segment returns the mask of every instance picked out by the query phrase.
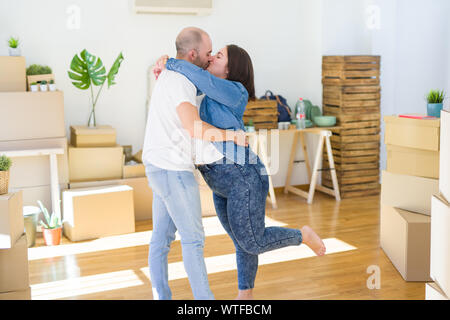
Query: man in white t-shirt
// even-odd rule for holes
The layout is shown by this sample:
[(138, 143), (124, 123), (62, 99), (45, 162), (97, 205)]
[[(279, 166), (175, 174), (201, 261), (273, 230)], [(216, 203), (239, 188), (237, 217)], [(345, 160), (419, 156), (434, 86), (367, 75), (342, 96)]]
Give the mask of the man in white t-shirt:
[[(215, 299), (210, 289), (203, 255), (204, 239), (199, 190), (194, 175), (194, 168), (195, 159), (202, 159), (203, 163), (212, 163), (224, 157), (208, 140), (222, 141), (231, 140), (245, 146), (245, 138), (242, 132), (227, 131), (216, 128), (202, 121), (199, 116), (196, 98), (197, 89), (186, 77), (173, 71), (165, 70), (160, 74), (153, 90), (149, 110), (142, 158), (145, 165), (149, 184), (153, 191), (153, 229), (149, 252), (149, 265), (154, 299), (172, 299), (172, 294), (168, 284), (168, 262), (167, 258), (171, 243), (175, 238), (176, 230), (180, 234), (184, 264), (195, 299)], [(177, 58), (185, 60), (205, 69), (211, 60), (212, 43), (208, 34), (201, 29), (190, 27), (182, 30), (176, 40)]]

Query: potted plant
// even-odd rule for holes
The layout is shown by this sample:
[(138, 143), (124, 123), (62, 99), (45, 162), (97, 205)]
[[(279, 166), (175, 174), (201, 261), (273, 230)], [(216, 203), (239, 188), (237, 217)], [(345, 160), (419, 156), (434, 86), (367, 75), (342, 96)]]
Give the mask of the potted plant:
[(8, 193), (9, 185), (9, 170), (12, 164), (12, 160), (4, 155), (1, 156), (0, 157), (0, 195)]
[(443, 90), (439, 91), (440, 90), (430, 90), (428, 94), (426, 95), (427, 103), (427, 114), (428, 116), (432, 116), (440, 118), (440, 113), (443, 108), (443, 102), (445, 98), (445, 94)]
[(47, 82), (48, 81), (44, 80), (40, 82), (40, 91), (45, 92), (43, 91), (48, 91)]
[(49, 83), (49, 90), (52, 91), (56, 91), (56, 85), (54, 81), (55, 80), (50, 80)]
[[(108, 73), (106, 75), (106, 70), (101, 59), (91, 54), (85, 49), (79, 55), (76, 54), (72, 59), (68, 73), (69, 78), (73, 80), (72, 84), (76, 87), (82, 90), (88, 90), (90, 87), (91, 97), (91, 106), (92, 106), (87, 125), (89, 127), (97, 127), (95, 111), (99, 96), (107, 79), (108, 89), (114, 84), (115, 77), (124, 58), (122, 53), (119, 54)], [(94, 96), (93, 85), (100, 86), (95, 97)]]
[(12, 56), (19, 56), (21, 55), (21, 51), (19, 47), (19, 40), (18, 38), (10, 37), (8, 41), (9, 51), (9, 55)]
[(48, 66), (46, 66), (35, 64), (29, 66), (26, 70), (27, 79), (29, 87), (29, 90), (31, 90), (31, 84), (35, 82), (38, 83), (42, 83), (40, 82), (45, 81), (49, 82), (50, 80), (54, 80), (54, 76), (52, 73), (52, 69)]
[(249, 132), (254, 132), (255, 130), (253, 119), (250, 119), (247, 124), (247, 126), (245, 126), (246, 131)]
[(32, 92), (37, 92), (38, 90), (38, 86), (37, 82), (32, 82), (34, 83), (31, 83), (30, 87)]
[(44, 206), (41, 201), (38, 200), (39, 207), (44, 215), (45, 221), (41, 220), (40, 223), (43, 228), (43, 237), (45, 242), (47, 246), (55, 245), (59, 245), (61, 240), (62, 229), (62, 225), (59, 216), (54, 212), (50, 215), (48, 211)]

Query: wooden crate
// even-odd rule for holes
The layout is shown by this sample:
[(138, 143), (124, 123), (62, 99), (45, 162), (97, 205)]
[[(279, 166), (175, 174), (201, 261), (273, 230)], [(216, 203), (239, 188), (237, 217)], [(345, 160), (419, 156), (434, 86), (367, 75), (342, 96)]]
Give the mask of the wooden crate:
[(338, 115), (342, 113), (354, 114), (365, 113), (380, 113), (380, 86), (323, 86), (323, 106), (324, 114), (334, 115)]
[(379, 85), (380, 81), (379, 79), (380, 73), (380, 56), (366, 56), (363, 55), (359, 56), (323, 56), (322, 63), (322, 81), (323, 85), (354, 86)]
[(274, 129), (278, 128), (278, 113), (277, 102), (274, 100), (270, 100), (260, 99), (262, 100), (249, 101), (247, 105), (243, 116), (243, 120), (246, 125), (250, 119), (252, 119), (256, 130), (263, 129)]

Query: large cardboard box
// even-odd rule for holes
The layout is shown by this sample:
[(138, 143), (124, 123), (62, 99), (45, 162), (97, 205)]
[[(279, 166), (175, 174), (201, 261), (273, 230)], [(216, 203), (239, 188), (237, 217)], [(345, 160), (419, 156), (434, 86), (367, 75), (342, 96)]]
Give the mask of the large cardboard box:
[(387, 153), (387, 171), (393, 173), (438, 179), (439, 177), (439, 151), (430, 151), (396, 146), (392, 145), (386, 145)]
[(425, 178), (407, 175), (396, 174), (386, 171), (382, 171), (381, 198), (381, 204), (427, 215), (431, 215), (431, 196), (439, 192), (439, 180), (435, 179)]
[(91, 148), (76, 148), (72, 146), (69, 146), (69, 176), (70, 182), (105, 180), (118, 179), (122, 178), (123, 170), (123, 146)]
[(132, 178), (142, 177), (146, 177), (145, 169), (145, 165), (141, 163), (132, 164), (128, 163), (128, 164), (125, 163), (123, 167), (123, 179)]
[(28, 289), (18, 291), (4, 292), (0, 293), (0, 300), (31, 300), (31, 289), (29, 286)]
[(0, 128), (0, 141), (53, 138), (66, 136), (64, 120), (64, 100), (62, 91), (56, 91), (54, 92), (0, 92)]
[(71, 144), (75, 147), (112, 147), (116, 146), (116, 130), (108, 125), (103, 125), (92, 128), (85, 126), (70, 126), (71, 136)]
[(431, 278), (435, 281), (446, 295), (450, 297), (450, 204), (444, 199), (438, 195), (434, 195), (432, 199), (431, 228), (431, 241), (430, 274)]
[(28, 251), (26, 235), (24, 232), (11, 249), (4, 249), (0, 250), (0, 292), (19, 291), (29, 288), (28, 261)]
[(430, 274), (430, 217), (425, 215), (414, 213), (382, 204), (380, 207), (380, 245), (383, 250), (404, 279), (407, 281), (431, 281)]
[(64, 234), (72, 241), (76, 241), (92, 239), (100, 237), (131, 233), (135, 231), (135, 226), (133, 196), (133, 189), (125, 185), (115, 185), (90, 188), (71, 189), (63, 191), (63, 224)]
[(14, 193), (9, 193), (4, 195), (0, 195), (0, 249), (7, 249), (12, 248), (22, 235), (24, 231), (24, 221), (22, 209), (23, 207), (23, 201), (22, 192), (21, 191)]
[(425, 294), (425, 300), (450, 300), (436, 283), (426, 283)]
[[(41, 156), (19, 157), (12, 157), (13, 164), (10, 170), (10, 188), (14, 188), (29, 187), (47, 185), (51, 184), (50, 173), (50, 158), (47, 154)], [(63, 148), (65, 153), (61, 155), (57, 155), (58, 177), (60, 183), (69, 183), (68, 152), (67, 138), (62, 138), (40, 139), (9, 141), (0, 141), (0, 151), (7, 151), (31, 149)]]
[(396, 116), (384, 116), (385, 126), (385, 144), (432, 151), (439, 151), (440, 125), (440, 120), (438, 119), (428, 120), (403, 118)]
[(443, 110), (441, 113), (441, 119), (440, 156), (440, 164), (439, 185), (440, 191), (447, 201), (450, 202), (450, 112)]
[(137, 178), (133, 178), (103, 181), (83, 182), (70, 183), (69, 188), (71, 189), (84, 188), (104, 186), (111, 185), (125, 185), (129, 186), (133, 188), (133, 194), (135, 217), (135, 221), (148, 220), (152, 219), (152, 210), (153, 194), (152, 190), (149, 186), (148, 182), (147, 177), (141, 177)]
[(21, 92), (26, 91), (26, 62), (23, 56), (18, 57), (10, 56), (0, 56), (0, 92)]

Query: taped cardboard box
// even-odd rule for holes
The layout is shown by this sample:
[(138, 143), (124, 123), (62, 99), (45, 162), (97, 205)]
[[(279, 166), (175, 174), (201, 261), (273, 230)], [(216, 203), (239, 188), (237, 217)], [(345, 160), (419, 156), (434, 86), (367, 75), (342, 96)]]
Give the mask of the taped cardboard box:
[(67, 136), (64, 121), (64, 97), (61, 91), (54, 92), (0, 92), (0, 112), (3, 116), (0, 119), (0, 141), (35, 139), (58, 138)]
[(69, 176), (70, 182), (92, 181), (103, 180), (121, 179), (123, 172), (123, 149), (121, 146), (111, 147), (87, 148), (76, 148), (72, 146), (69, 146)]
[(431, 215), (431, 196), (439, 192), (439, 180), (435, 179), (425, 178), (407, 175), (396, 174), (386, 171), (382, 171), (381, 198), (381, 204), (427, 215)]
[(380, 209), (380, 245), (383, 250), (405, 281), (431, 281), (430, 274), (430, 227), (431, 218), (425, 215), (414, 213), (404, 210), (381, 204)]
[(426, 283), (425, 294), (425, 300), (449, 300), (449, 299), (436, 283)]
[(446, 295), (450, 297), (450, 204), (442, 197), (436, 194), (432, 199), (431, 228), (431, 252), (430, 273), (431, 277), (439, 286)]
[(440, 192), (449, 203), (450, 201), (450, 112), (443, 110), (441, 113), (441, 133), (440, 144), (441, 142), (440, 151), (440, 165), (439, 184)]
[(439, 151), (440, 127), (440, 120), (438, 119), (429, 120), (417, 119), (403, 118), (396, 116), (384, 116), (385, 126), (385, 144), (394, 145), (403, 147), (419, 149), (431, 151)]
[[(17, 188), (39, 186), (48, 185), (51, 183), (50, 176), (50, 158), (47, 154), (42, 156), (18, 157), (11, 157), (13, 164), (10, 170), (10, 188)], [(67, 184), (69, 181), (68, 154), (68, 146), (66, 137), (61, 138), (39, 139), (8, 141), (0, 141), (0, 151), (8, 151), (34, 149), (60, 148), (64, 148), (64, 154), (60, 155), (57, 155), (58, 177), (59, 183), (63, 183)]]
[(90, 188), (71, 189), (63, 191), (63, 226), (64, 234), (72, 241), (77, 241), (93, 239), (101, 237), (131, 233), (135, 231), (134, 209), (133, 198), (133, 191), (131, 187), (123, 185), (115, 185)]
[(24, 232), (12, 248), (0, 250), (0, 292), (20, 291), (29, 288), (28, 261), (28, 251), (26, 235)]
[(85, 126), (70, 126), (71, 136), (71, 144), (75, 147), (116, 147), (116, 130), (108, 125), (103, 125), (92, 128)]
[(23, 207), (23, 200), (22, 191), (17, 192), (5, 194), (6, 195), (0, 195), (0, 249), (7, 249), (12, 248), (22, 235), (24, 231), (24, 221), (22, 209)]
[(22, 56), (17, 57), (13, 56), (0, 56), (0, 92), (22, 92), (26, 91), (26, 62), (24, 57)]
[(31, 300), (31, 288), (29, 287), (28, 289), (17, 291), (8, 292), (4, 292), (0, 293), (0, 300)]
[(439, 178), (439, 151), (431, 151), (408, 148), (390, 145), (386, 145), (387, 153), (387, 171), (392, 173), (416, 176), (437, 179)]

